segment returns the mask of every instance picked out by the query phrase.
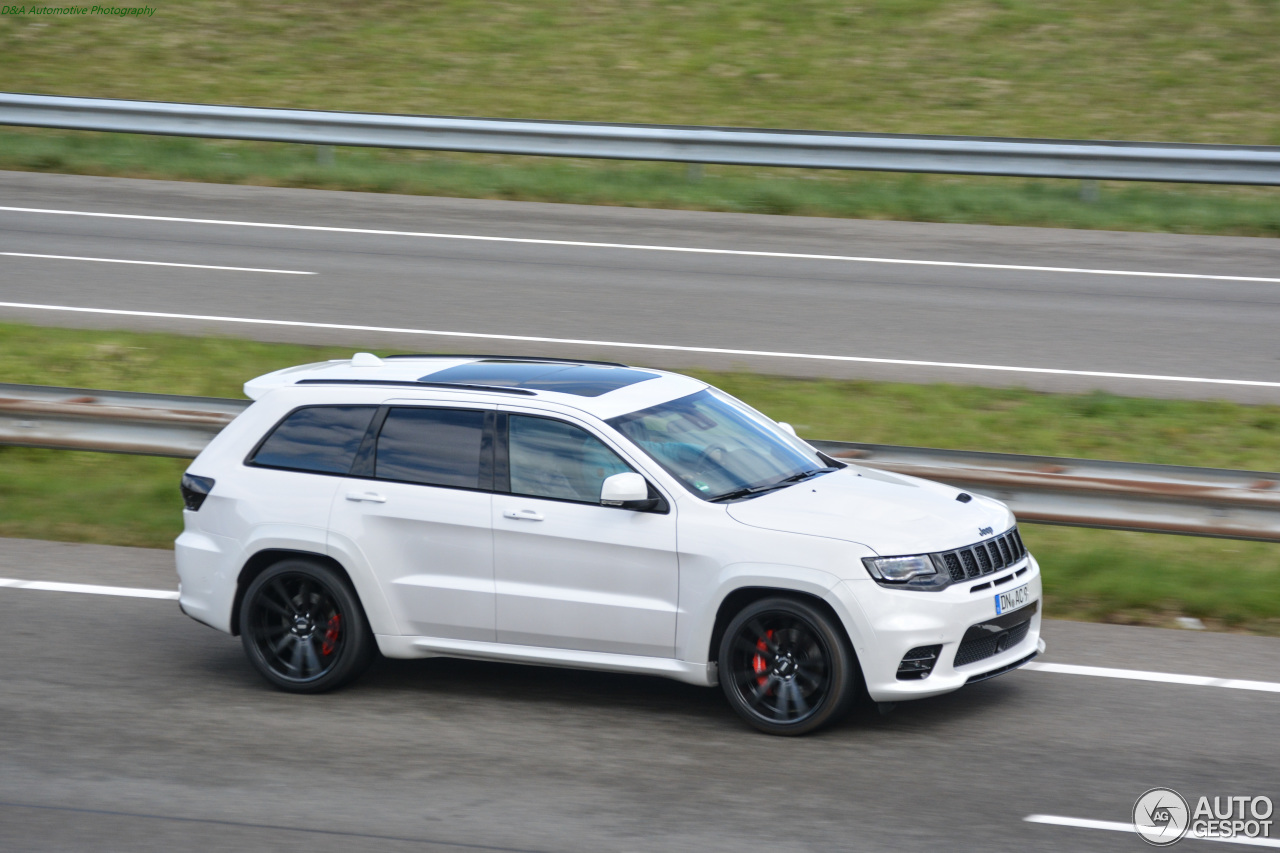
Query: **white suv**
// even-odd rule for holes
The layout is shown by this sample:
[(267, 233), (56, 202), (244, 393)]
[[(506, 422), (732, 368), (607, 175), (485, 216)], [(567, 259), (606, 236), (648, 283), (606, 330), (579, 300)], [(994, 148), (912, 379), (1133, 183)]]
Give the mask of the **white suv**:
[(1040, 652), (1040, 574), (1004, 504), (944, 485), (841, 463), (813, 449), (789, 429), (717, 389), (687, 376), (611, 363), (479, 356), (375, 356), (362, 352), (351, 359), (288, 368), (245, 383), (253, 404), (208, 445), (183, 477), (185, 531), (175, 543), (183, 612), (241, 639), (249, 659), (270, 683), (298, 693), (331, 689), (357, 676), (376, 650), (395, 659), (444, 656), (653, 674), (723, 689), (731, 705), (750, 725), (774, 734), (802, 734), (837, 718), (862, 693), (883, 704), (937, 695), (1018, 667)]

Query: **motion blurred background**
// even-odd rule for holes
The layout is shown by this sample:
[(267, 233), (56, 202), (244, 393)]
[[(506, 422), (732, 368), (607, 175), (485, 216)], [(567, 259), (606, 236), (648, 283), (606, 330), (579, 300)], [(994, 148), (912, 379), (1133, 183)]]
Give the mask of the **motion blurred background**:
[[(279, 3), (190, 0), (159, 4), (151, 18), (0, 15), (0, 80), (13, 92), (379, 112), (911, 133), (1280, 145), (1280, 4), (1273, 0), (1108, 3), (1101, 0), (847, 3), (830, 0), (695, 2), (393, 2)], [(0, 130), (0, 169), (504, 199), (823, 216), (1272, 236), (1280, 235), (1280, 198), (1274, 188), (1105, 183), (1082, 191), (1081, 182), (570, 160), (345, 148), (4, 128)], [(824, 383), (757, 376), (707, 375), (810, 437), (1275, 471), (1280, 439), (1280, 408), (953, 387)], [(1051, 615), (1157, 624), (1192, 615), (1222, 629), (1280, 633), (1280, 552), (1271, 545), (1084, 530), (1031, 528), (1027, 538), (1044, 560)], [(166, 548), (178, 529), (177, 462), (3, 448), (7, 476), (0, 480), (0, 534)], [(7, 381), (232, 396), (247, 376), (336, 352), (100, 332), (55, 333), (8, 326), (0, 337), (0, 364)]]
[[(657, 679), (449, 660), (383, 661), (356, 688), (308, 698), (270, 691), (246, 665), (236, 642), (197, 625), (164, 600), (0, 589), (0, 850), (737, 850), (1134, 850), (1128, 834), (1027, 823), (1040, 812), (1124, 822), (1142, 789), (1169, 784), (1189, 795), (1275, 795), (1274, 688), (1280, 681), (1280, 545), (1266, 543), (1022, 524), (1022, 535), (1043, 566), (1048, 661), (1253, 680), (1250, 690), (1024, 671), (880, 716), (872, 707), (820, 737), (782, 741), (746, 732), (715, 692)], [(0, 255), (0, 273), (0, 300), (287, 317), (493, 331), (603, 337), (618, 322), (632, 339), (753, 348), (760, 342), (733, 331), (842, 334), (826, 352), (909, 357), (923, 329), (986, 312), (956, 334), (978, 361), (1013, 352), (1024, 366), (1115, 361), (1097, 369), (1132, 371), (1177, 352), (1188, 375), (1278, 380), (1271, 327), (1280, 268), (1280, 193), (1274, 188), (821, 171), (338, 148), (0, 127)], [(1280, 145), (1280, 0), (504, 0), (339, 0), (335, 2), (151, 0), (147, 18), (0, 12), (0, 88), (10, 92), (324, 110), (888, 133)], [(716, 363), (663, 361), (710, 381), (810, 438), (1280, 472), (1280, 396), (1222, 399), (1224, 386), (1182, 384), (1176, 400), (1078, 383), (1062, 392), (975, 370), (950, 383), (890, 376)], [(173, 589), (172, 542), (182, 525), (178, 482), (187, 460), (0, 446), (0, 578)], [(239, 398), (244, 380), (288, 365), (388, 350), (387, 340), (232, 325), (233, 332), (10, 308), (0, 308), (0, 382)], [(1127, 278), (893, 267), (748, 266), (760, 259), (648, 253), (646, 261), (476, 242), (407, 243), (322, 234), (36, 214), (33, 207), (405, 229), (441, 224), (473, 233), (831, 251), (1079, 267), (1232, 273), (1252, 281)], [(273, 276), (74, 261), (91, 248), (110, 258), (282, 258), (317, 275)], [(643, 208), (649, 211), (405, 200), (375, 193)], [(560, 310), (528, 311), (509, 294), (545, 287)], [(415, 347), (493, 351), (494, 342), (415, 338)], [(831, 297), (774, 319), (794, 290)], [(1004, 298), (1030, 318), (1011, 344)], [(276, 194), (252, 185), (365, 192)], [(857, 334), (862, 304), (881, 321)], [(1209, 352), (1214, 374), (1187, 363)], [(647, 325), (663, 312), (687, 325)]]
[[(1274, 0), (1138, 1), (1118, 5), (1100, 0), (960, 0), (669, 2), (402, 2), (265, 3), (188, 0), (162, 4), (147, 18), (0, 15), (0, 72), (10, 92), (351, 111), (922, 134), (1136, 140), (1257, 145), (1279, 145), (1280, 13)], [(322, 153), (300, 146), (2, 129), (0, 168), (487, 198), (947, 222), (968, 222), (1276, 236), (1280, 216), (1272, 189), (1108, 184), (1082, 192), (1078, 182), (615, 163), (353, 149)]]

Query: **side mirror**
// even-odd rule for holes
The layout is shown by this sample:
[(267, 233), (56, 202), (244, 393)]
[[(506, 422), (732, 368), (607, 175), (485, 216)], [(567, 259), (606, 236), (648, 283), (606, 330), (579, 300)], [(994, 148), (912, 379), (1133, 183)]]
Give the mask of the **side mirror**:
[(777, 422), (777, 425), (790, 435), (794, 437), (798, 437), (796, 431), (792, 425), (786, 422)]
[(600, 501), (602, 505), (636, 509), (647, 509), (652, 507), (654, 502), (649, 496), (648, 483), (642, 475), (632, 472), (613, 474), (602, 482)]

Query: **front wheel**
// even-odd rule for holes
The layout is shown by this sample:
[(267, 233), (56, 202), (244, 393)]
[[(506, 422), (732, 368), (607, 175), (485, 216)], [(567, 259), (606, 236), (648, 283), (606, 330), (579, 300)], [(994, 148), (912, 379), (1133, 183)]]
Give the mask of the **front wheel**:
[(798, 599), (777, 597), (757, 601), (744, 608), (729, 624), (721, 642), (718, 660), (720, 683), (732, 707), (746, 722), (763, 732), (780, 735), (797, 735), (810, 732), (845, 715), (857, 695), (859, 679), (854, 655), (839, 624), (820, 609)]
[(272, 684), (289, 692), (312, 693), (333, 689), (357, 677), (366, 668), (373, 653), (374, 640), (357, 597), (344, 577), (328, 565), (304, 559), (287, 559), (268, 568), (253, 580), (246, 591), (240, 613), (240, 633), (246, 653), (254, 667)]

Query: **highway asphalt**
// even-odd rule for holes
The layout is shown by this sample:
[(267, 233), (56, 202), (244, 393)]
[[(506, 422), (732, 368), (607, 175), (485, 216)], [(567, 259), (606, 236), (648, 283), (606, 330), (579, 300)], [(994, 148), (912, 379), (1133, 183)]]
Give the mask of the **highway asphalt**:
[[(885, 717), (866, 709), (833, 730), (798, 740), (757, 735), (735, 719), (718, 692), (659, 679), (456, 661), (383, 662), (356, 686), (327, 696), (297, 697), (273, 691), (248, 667), (237, 641), (183, 617), (173, 601), (14, 588), (0, 584), (0, 618), (5, 638), (0, 663), (0, 849), (30, 851), (627, 851), (1136, 851), (1148, 848), (1130, 833), (1026, 822), (1032, 814), (1124, 823), (1138, 795), (1155, 786), (1171, 786), (1185, 796), (1279, 795), (1275, 725), (1280, 693), (1022, 671), (941, 698), (902, 705)], [(1280, 639), (1049, 621), (1046, 661), (1280, 682)], [(171, 552), (0, 539), (0, 578), (174, 589)], [(1207, 843), (1188, 839), (1178, 849), (1198, 850)]]
[[(0, 178), (0, 216), (0, 302), (0, 318), (42, 323), (175, 330), (420, 351), (515, 352), (606, 358), (665, 367), (747, 368), (783, 374), (1010, 385), (1074, 391), (1102, 388), (1125, 394), (1280, 402), (1280, 240), (887, 222), (611, 208), (231, 186), (6, 172)], [(467, 337), (189, 319), (190, 315), (477, 334)], [(57, 312), (50, 306), (186, 314), (188, 318)], [(494, 339), (486, 334), (604, 342), (609, 345)], [(785, 357), (798, 354), (924, 362), (910, 364)]]

